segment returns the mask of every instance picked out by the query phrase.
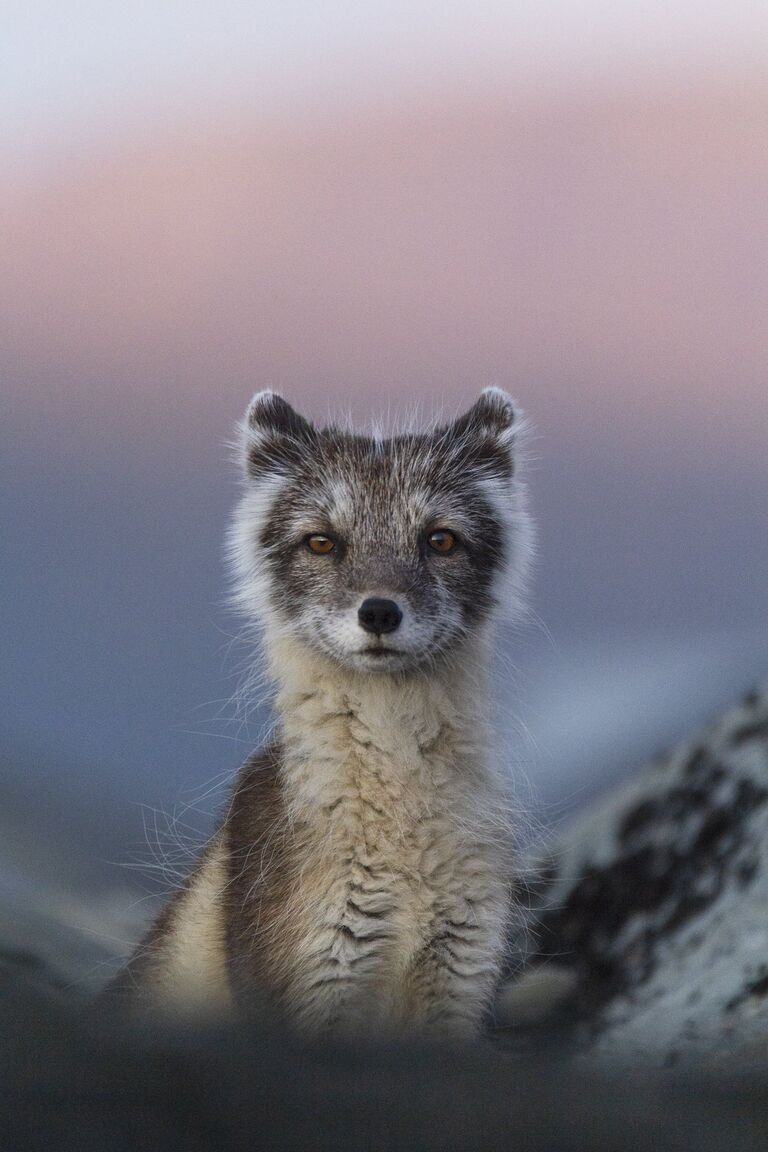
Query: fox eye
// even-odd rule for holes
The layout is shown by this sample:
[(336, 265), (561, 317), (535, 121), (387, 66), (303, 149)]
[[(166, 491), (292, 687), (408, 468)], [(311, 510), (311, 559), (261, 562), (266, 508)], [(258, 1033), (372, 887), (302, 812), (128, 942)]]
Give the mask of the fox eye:
[(428, 538), (428, 544), (436, 553), (445, 554), (453, 550), (457, 542), (456, 536), (450, 531), (446, 529), (439, 529), (432, 532)]
[(330, 553), (336, 546), (334, 541), (325, 535), (319, 534), (312, 534), (305, 538), (304, 543), (309, 550), (315, 554), (320, 555), (324, 555)]

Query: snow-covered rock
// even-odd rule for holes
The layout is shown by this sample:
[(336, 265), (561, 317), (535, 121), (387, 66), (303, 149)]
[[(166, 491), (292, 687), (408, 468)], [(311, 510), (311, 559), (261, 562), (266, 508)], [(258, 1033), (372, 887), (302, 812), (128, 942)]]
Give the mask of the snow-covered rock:
[(752, 694), (707, 731), (658, 762), (582, 816), (559, 839), (550, 857), (530, 880), (530, 939), (527, 966), (504, 995), (502, 1009), (510, 1020), (527, 1022), (552, 989), (549, 1023), (573, 1024), (573, 1035), (586, 1055), (611, 1062), (644, 1060), (664, 1067), (693, 1061), (716, 1067), (733, 1060), (745, 1065), (768, 1065), (768, 692)]

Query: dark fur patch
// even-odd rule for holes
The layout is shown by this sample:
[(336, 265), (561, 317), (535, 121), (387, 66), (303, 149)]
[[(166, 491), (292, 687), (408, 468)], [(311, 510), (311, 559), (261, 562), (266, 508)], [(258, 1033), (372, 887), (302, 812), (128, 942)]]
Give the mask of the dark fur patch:
[(311, 448), (316, 436), (313, 426), (290, 406), (282, 397), (273, 393), (263, 393), (254, 398), (246, 416), (246, 425), (257, 433), (246, 449), (246, 470), (251, 480), (257, 480), (272, 472), (297, 465), (305, 452)]
[(253, 402), (247, 414), (247, 421), (250, 427), (280, 436), (284, 436), (309, 443), (314, 435), (314, 429), (308, 421), (293, 409), (291, 405), (282, 397), (274, 393), (261, 393)]
[(279, 748), (273, 744), (254, 754), (242, 768), (237, 780), (225, 826), (227, 840), (229, 879), (225, 895), (227, 952), (234, 995), (245, 1009), (261, 1009), (284, 990), (281, 960), (291, 949), (291, 928), (284, 918), (294, 873), (292, 868), (294, 835), (288, 824), (279, 772)]
[(507, 480), (513, 476), (513, 456), (500, 440), (500, 435), (512, 428), (515, 420), (514, 410), (509, 402), (494, 390), (483, 394), (467, 413), (442, 430), (442, 434), (460, 442), (474, 466), (482, 468), (487, 474)]

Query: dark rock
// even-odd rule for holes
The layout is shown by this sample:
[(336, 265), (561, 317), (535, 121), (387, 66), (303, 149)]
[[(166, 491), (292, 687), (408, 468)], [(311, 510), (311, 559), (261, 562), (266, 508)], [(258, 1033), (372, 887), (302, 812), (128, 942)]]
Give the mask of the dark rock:
[[(578, 1020), (590, 1055), (649, 1060), (663, 1066), (690, 1059), (713, 1063), (756, 1059), (768, 1070), (768, 996), (762, 994), (768, 957), (768, 695), (755, 693), (692, 744), (680, 748), (578, 820), (552, 850), (557, 872), (533, 913), (530, 926), (536, 941), (532, 965), (547, 962), (572, 969), (576, 977), (567, 1010)], [(525, 972), (507, 998), (522, 997), (527, 977)]]

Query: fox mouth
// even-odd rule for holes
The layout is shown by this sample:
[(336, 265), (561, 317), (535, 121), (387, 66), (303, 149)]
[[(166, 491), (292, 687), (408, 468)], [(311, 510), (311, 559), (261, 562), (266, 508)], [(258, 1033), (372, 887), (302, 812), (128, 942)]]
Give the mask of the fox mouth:
[(404, 654), (402, 651), (391, 647), (387, 647), (380, 645), (367, 647), (361, 650), (361, 654), (373, 656), (377, 658), (387, 656), (400, 656)]

